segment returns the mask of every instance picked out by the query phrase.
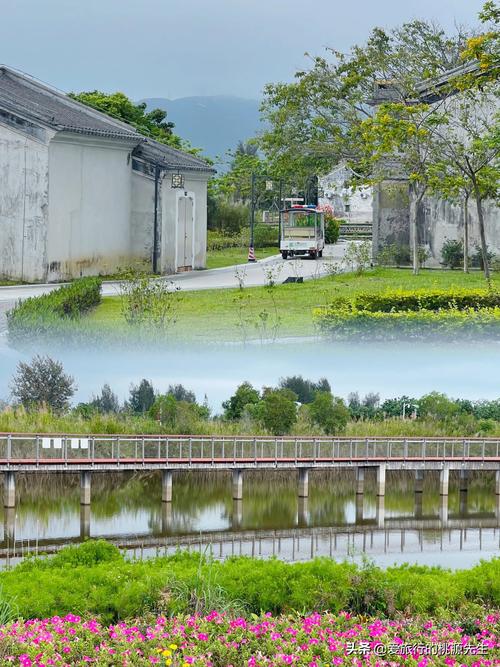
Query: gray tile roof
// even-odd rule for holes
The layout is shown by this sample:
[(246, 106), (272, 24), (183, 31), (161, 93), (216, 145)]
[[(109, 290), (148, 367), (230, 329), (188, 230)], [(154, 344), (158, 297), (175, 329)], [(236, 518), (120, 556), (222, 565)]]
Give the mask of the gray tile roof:
[(159, 165), (167, 169), (176, 169), (215, 173), (216, 170), (211, 167), (207, 162), (200, 158), (147, 138), (142, 143), (137, 146), (133, 153), (135, 156)]
[(214, 171), (204, 160), (164, 145), (141, 135), (131, 126), (76, 101), (63, 93), (44, 84), (24, 74), (5, 66), (0, 66), (0, 108), (58, 131), (63, 131), (86, 135), (91, 135), (131, 141), (137, 145), (134, 154), (148, 161), (154, 161), (166, 168), (192, 170), (210, 172)]
[(140, 140), (140, 135), (131, 127), (73, 100), (66, 95), (48, 87), (31, 78), (3, 66), (0, 69), (0, 107), (42, 124), (55, 130), (74, 132), (85, 134), (135, 140)]

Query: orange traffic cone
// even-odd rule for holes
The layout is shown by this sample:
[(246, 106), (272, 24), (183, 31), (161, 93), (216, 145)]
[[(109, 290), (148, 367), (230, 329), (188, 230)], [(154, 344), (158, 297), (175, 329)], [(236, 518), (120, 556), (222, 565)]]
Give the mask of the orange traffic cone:
[(251, 245), (249, 248), (248, 257), (248, 262), (256, 262), (256, 259), (254, 249)]

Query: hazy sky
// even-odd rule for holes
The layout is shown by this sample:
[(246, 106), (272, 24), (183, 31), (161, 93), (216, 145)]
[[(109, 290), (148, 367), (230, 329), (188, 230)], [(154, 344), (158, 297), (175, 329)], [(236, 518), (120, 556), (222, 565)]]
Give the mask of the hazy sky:
[(312, 2), (294, 0), (43, 0), (0, 0), (0, 62), (19, 68), (64, 90), (102, 89), (107, 91), (122, 90), (133, 98), (225, 94), (257, 98), (266, 82), (290, 79), (296, 69), (305, 66), (304, 52), (320, 53), (325, 45), (346, 49), (353, 43), (363, 41), (373, 26), (390, 27), (417, 17), (432, 18), (451, 30), (455, 22), (473, 24), (483, 3), (479, 0), (319, 0)]

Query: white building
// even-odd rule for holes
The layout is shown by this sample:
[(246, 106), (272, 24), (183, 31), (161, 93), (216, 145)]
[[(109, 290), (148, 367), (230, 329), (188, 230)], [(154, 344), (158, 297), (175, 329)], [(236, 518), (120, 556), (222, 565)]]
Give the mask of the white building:
[(121, 268), (139, 263), (163, 274), (206, 267), (206, 216), (207, 182), (214, 170), (202, 160), (139, 135), (132, 127), (75, 101), (64, 94), (14, 70), (0, 66), (0, 278), (28, 281), (58, 281), (87, 275), (110, 274)]
[(371, 223), (373, 215), (373, 197), (372, 188), (366, 186), (352, 187), (349, 183), (354, 173), (351, 168), (342, 163), (334, 168), (330, 173), (320, 178), (318, 183), (320, 192), (318, 201), (319, 205), (332, 207), (335, 217), (343, 219), (348, 222), (357, 224), (364, 223)]

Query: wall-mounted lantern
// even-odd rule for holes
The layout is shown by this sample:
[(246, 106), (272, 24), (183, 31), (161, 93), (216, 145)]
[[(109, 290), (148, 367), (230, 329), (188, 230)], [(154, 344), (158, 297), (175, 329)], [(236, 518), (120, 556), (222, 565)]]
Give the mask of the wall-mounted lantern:
[(172, 174), (171, 183), (171, 188), (178, 189), (183, 189), (184, 187), (184, 175), (180, 173), (174, 173)]

